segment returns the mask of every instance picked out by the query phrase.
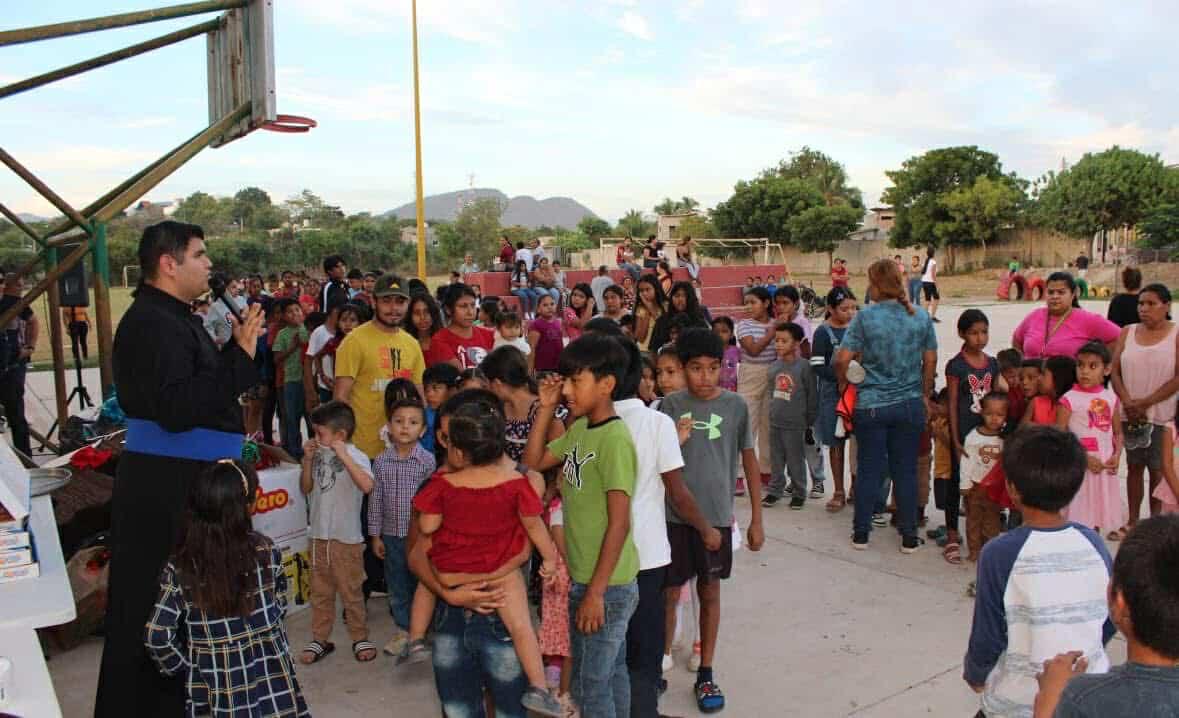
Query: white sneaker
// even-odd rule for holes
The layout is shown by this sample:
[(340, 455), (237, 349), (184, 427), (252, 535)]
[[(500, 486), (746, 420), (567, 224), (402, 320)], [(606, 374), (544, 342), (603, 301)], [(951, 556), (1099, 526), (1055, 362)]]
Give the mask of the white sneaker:
[(670, 654), (664, 654), (661, 665), (662, 671), (666, 672), (667, 671), (674, 667), (674, 657)]
[(698, 642), (693, 645), (692, 654), (687, 664), (687, 670), (691, 672), (698, 672), (701, 662), (701, 650), (700, 643)]

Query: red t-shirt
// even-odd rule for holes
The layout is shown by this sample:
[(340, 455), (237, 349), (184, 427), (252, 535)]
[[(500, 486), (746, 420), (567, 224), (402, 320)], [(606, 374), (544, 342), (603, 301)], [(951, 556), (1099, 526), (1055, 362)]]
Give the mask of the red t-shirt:
[(846, 268), (837, 268), (832, 270), (831, 275), (833, 288), (836, 287), (848, 288), (848, 272)]
[(494, 347), (494, 332), (490, 329), (478, 326), (472, 326), (472, 335), (468, 338), (461, 337), (453, 332), (449, 327), (440, 330), (432, 336), (429, 354), (426, 358), (427, 366), (457, 358), (462, 369), (477, 367)]

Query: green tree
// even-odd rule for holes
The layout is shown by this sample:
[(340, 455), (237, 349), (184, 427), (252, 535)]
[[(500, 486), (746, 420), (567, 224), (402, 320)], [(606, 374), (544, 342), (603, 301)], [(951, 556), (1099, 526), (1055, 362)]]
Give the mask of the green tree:
[(630, 209), (619, 221), (616, 229), (616, 233), (621, 236), (638, 237), (646, 236), (653, 225), (644, 218), (642, 212), (636, 209)]
[(1160, 205), (1148, 211), (1137, 224), (1137, 229), (1141, 238), (1140, 242), (1143, 246), (1156, 248), (1179, 245), (1179, 202)]
[(791, 218), (813, 207), (823, 206), (824, 202), (822, 195), (812, 183), (804, 180), (764, 173), (754, 180), (737, 182), (732, 196), (727, 200), (718, 204), (711, 213), (711, 218), (716, 228), (723, 236), (733, 238), (768, 238), (777, 242), (789, 244), (791, 240), (788, 223)]
[(577, 230), (580, 234), (587, 238), (592, 245), (596, 245), (600, 238), (607, 236), (611, 233), (611, 228), (608, 222), (592, 215), (586, 215), (578, 223)]
[(890, 244), (897, 247), (940, 244), (947, 237), (956, 243), (971, 243), (969, 237), (942, 229), (939, 234), (938, 225), (955, 222), (944, 202), (944, 197), (957, 190), (973, 187), (979, 177), (1006, 181), (1017, 187), (1022, 187), (1024, 183), (1013, 175), (1005, 177), (997, 155), (981, 150), (975, 146), (961, 146), (936, 149), (906, 160), (900, 170), (885, 172), (893, 184), (884, 191), (881, 199), (895, 208), (896, 216), (894, 226), (890, 233)]
[(790, 218), (787, 223), (790, 235), (795, 245), (805, 252), (822, 252), (828, 255), (829, 265), (837, 243), (845, 238), (859, 226), (862, 218), (862, 210), (846, 204), (837, 204), (832, 206), (824, 205), (810, 208)]
[(596, 241), (592, 240), (580, 231), (567, 232), (556, 235), (552, 245), (562, 249), (567, 252), (574, 252), (592, 249), (596, 246)]
[(329, 205), (324, 200), (309, 189), (305, 189), (297, 195), (287, 200), (284, 204), (284, 208), (292, 223), (318, 227), (328, 227), (335, 226), (341, 223), (345, 216), (338, 206)]
[(280, 226), (283, 219), (282, 213), (272, 203), (270, 196), (262, 189), (252, 186), (239, 190), (233, 197), (232, 219), (244, 230), (258, 229), (271, 229)]
[(983, 176), (977, 178), (972, 186), (959, 188), (942, 197), (942, 204), (949, 216), (949, 220), (936, 224), (934, 230), (941, 245), (979, 243), (985, 249), (988, 242), (993, 242), (998, 238), (999, 230), (1014, 223), (1026, 196), (1006, 178), (994, 179)]
[(823, 152), (804, 146), (796, 152), (792, 152), (788, 160), (781, 160), (776, 168), (767, 170), (767, 174), (775, 174), (781, 177), (806, 180), (814, 185), (823, 196), (825, 205), (846, 204), (862, 210), (864, 206), (861, 190), (850, 185), (845, 167)]
[(174, 215), (175, 220), (199, 225), (208, 234), (216, 234), (224, 232), (232, 221), (231, 213), (227, 211), (228, 207), (222, 203), (216, 198), (204, 192), (198, 191), (181, 200)]
[(452, 225), (441, 231), (436, 227), (436, 236), (441, 256), (451, 265), (461, 261), (464, 255), (469, 252), (484, 260), (496, 253), (501, 233), (500, 219), (504, 208), (500, 201), (494, 198), (481, 198), (465, 206)]
[(666, 197), (652, 209), (658, 215), (668, 215), (686, 212), (693, 210), (699, 207), (699, 202), (693, 198), (688, 196), (684, 196), (679, 200), (674, 200), (669, 197)]
[(1136, 225), (1151, 208), (1170, 202), (1179, 202), (1179, 183), (1174, 170), (1169, 170), (1157, 156), (1115, 146), (1100, 153), (1087, 153), (1076, 164), (1048, 177), (1038, 193), (1036, 215), (1039, 221), (1060, 231), (1079, 236), (1090, 236), (1098, 231)]

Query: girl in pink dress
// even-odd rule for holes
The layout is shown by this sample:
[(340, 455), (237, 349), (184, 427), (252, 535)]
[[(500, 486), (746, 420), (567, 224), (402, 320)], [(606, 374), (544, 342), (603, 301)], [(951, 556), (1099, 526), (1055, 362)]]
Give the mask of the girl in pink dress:
[(1077, 354), (1076, 385), (1061, 397), (1057, 410), (1057, 425), (1070, 431), (1077, 436), (1088, 455), (1088, 467), (1081, 487), (1066, 512), (1069, 520), (1097, 530), (1112, 530), (1123, 525), (1126, 515), (1121, 498), (1121, 483), (1118, 477), (1118, 467), (1122, 444), (1122, 429), (1119, 400), (1113, 389), (1104, 385), (1111, 369), (1112, 358), (1108, 348), (1100, 342), (1090, 342), (1081, 347)]
[(561, 500), (560, 496), (554, 496), (548, 504), (546, 514), (549, 530), (560, 556), (558, 561), (554, 580), (542, 586), (541, 623), (539, 633), (540, 647), (546, 663), (546, 682), (550, 688), (557, 688), (559, 700), (565, 705), (572, 704), (569, 697), (572, 665), (568, 609), (571, 580), (564, 560), (565, 546)]

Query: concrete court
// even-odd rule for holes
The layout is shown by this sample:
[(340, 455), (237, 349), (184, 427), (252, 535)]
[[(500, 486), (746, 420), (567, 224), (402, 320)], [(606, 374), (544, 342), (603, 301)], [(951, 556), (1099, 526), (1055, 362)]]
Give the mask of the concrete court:
[[(935, 546), (924, 547), (912, 557), (899, 554), (899, 538), (891, 528), (874, 532), (869, 550), (856, 552), (850, 548), (851, 507), (833, 516), (824, 511), (822, 501), (812, 501), (799, 513), (782, 506), (765, 511), (766, 546), (757, 554), (742, 550), (736, 555), (733, 578), (724, 584), (716, 677), (728, 698), (727, 716), (970, 716), (977, 710), (977, 699), (961, 679), (961, 665), (974, 602), (963, 593), (972, 576), (972, 565), (946, 565)], [(314, 667), (299, 667), (299, 678), (314, 714), (336, 718), (383, 716), (438, 716), (439, 710), (428, 665), (395, 672), (388, 656), (367, 664), (356, 663), (349, 653), (346, 633), (338, 622), (333, 637), (338, 651)], [(91, 715), (101, 641), (93, 640), (48, 662), (65, 717)], [(665, 676), (671, 683), (660, 710), (671, 715), (698, 715), (691, 692), (692, 675), (683, 668), (684, 654)], [(990, 352), (1007, 347), (1011, 332), (1032, 305), (980, 302), (992, 321)], [(954, 323), (964, 305), (944, 305), (939, 311), (939, 369), (960, 348)], [(391, 621), (379, 597), (369, 602), (370, 638), (380, 645), (389, 637)], [(288, 628), (292, 646), (300, 647), (309, 639), (310, 615), (306, 611), (290, 618)], [(1118, 636), (1109, 646), (1114, 663), (1125, 661), (1125, 644)], [(737, 499), (739, 519), (744, 527), (749, 513), (748, 500)], [(43, 396), (51, 396), (51, 378), (46, 374), (30, 379), (43, 385)], [(1104, 313), (1106, 304), (1095, 301), (1086, 307)], [(933, 512), (930, 527), (938, 525), (941, 516)]]

